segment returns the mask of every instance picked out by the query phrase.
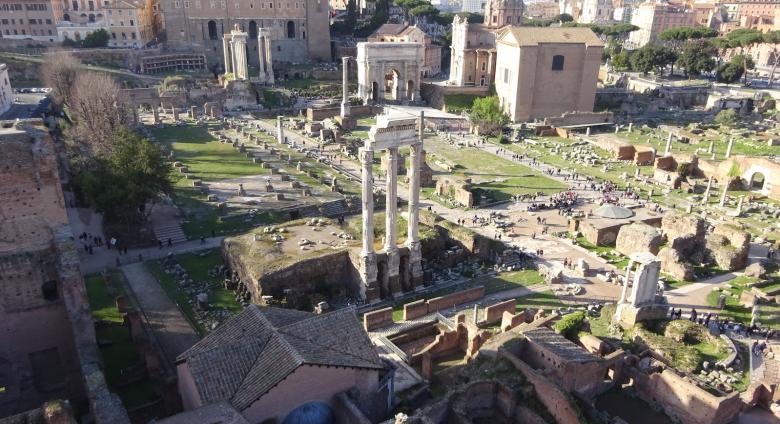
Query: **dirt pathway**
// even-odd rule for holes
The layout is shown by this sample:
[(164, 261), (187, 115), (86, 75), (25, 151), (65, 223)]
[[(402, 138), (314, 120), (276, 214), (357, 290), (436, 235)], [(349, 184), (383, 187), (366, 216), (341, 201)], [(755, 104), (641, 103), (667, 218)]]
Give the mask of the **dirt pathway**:
[(120, 267), (128, 283), (131, 293), (140, 307), (147, 323), (169, 363), (174, 365), (176, 357), (188, 349), (198, 341), (199, 337), (180, 310), (169, 298), (152, 274), (148, 272), (141, 262)]

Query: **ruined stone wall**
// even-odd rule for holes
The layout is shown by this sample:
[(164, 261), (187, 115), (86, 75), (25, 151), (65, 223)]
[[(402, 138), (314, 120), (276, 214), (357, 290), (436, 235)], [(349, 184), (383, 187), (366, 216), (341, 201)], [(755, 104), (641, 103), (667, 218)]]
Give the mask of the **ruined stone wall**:
[(516, 310), (516, 299), (511, 299), (501, 302), (488, 306), (485, 310), (485, 324), (493, 324), (501, 321), (504, 314), (507, 313), (513, 314)]
[(737, 393), (724, 397), (718, 397), (686, 381), (680, 375), (667, 368), (664, 372), (647, 375), (637, 371), (633, 373), (635, 383), (634, 387), (638, 395), (646, 401), (662, 406), (667, 414), (676, 417), (687, 424), (725, 424), (731, 422), (734, 418), (744, 407), (744, 403)]
[[(308, 121), (320, 121), (328, 118), (332, 118), (340, 115), (341, 111), (340, 106), (336, 106), (332, 107), (312, 108), (311, 107), (306, 109), (306, 116)], [(354, 105), (350, 107), (350, 115), (354, 117), (369, 116), (373, 114), (380, 113), (382, 108), (370, 105)]]
[(606, 364), (602, 361), (577, 362), (562, 358), (552, 351), (530, 340), (523, 345), (519, 358), (530, 366), (542, 372), (565, 390), (579, 392), (588, 397), (598, 392), (607, 368)]
[(558, 423), (577, 423), (581, 422), (578, 408), (576, 406), (561, 388), (560, 388), (517, 357), (500, 347), (499, 352), (499, 356), (509, 360), (518, 371), (522, 373), (533, 386), (536, 394), (539, 399)]
[(59, 178), (53, 142), (43, 129), (41, 120), (29, 120), (16, 123), (3, 122), (0, 129), (0, 191), (0, 277), (3, 283), (0, 294), (0, 375), (10, 376), (5, 388), (8, 393), (14, 393), (18, 398), (4, 396), (0, 409), (0, 416), (38, 406), (45, 400), (60, 398), (68, 399), (75, 403), (87, 400), (96, 423), (129, 423), (119, 399), (108, 391), (103, 375), (84, 283), (79, 270), (79, 261), (68, 221)]

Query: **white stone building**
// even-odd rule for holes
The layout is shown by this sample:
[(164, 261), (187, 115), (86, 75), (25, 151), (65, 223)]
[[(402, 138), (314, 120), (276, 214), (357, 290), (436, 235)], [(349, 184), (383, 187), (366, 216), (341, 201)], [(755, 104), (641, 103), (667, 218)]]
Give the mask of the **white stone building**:
[(13, 101), (13, 91), (10, 82), (7, 65), (3, 63), (0, 63), (0, 116), (6, 112), (11, 108)]

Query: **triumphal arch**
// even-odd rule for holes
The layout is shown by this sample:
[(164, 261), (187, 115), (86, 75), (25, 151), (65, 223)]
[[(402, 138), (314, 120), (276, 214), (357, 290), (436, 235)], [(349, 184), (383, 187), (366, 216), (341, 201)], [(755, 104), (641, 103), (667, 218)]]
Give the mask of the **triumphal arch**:
[(357, 44), (358, 86), (358, 96), (366, 103), (384, 103), (393, 101), (403, 103), (420, 100), (420, 77), (421, 67), (424, 63), (424, 51), (422, 43), (400, 42), (362, 42)]
[[(418, 229), (419, 215), (420, 174), (423, 149), (422, 139), (424, 126), (424, 117), (422, 113), (419, 118), (409, 117), (400, 118), (381, 115), (377, 117), (377, 124), (370, 129), (368, 139), (360, 150), (359, 155), (362, 167), (362, 249), (359, 256), (358, 268), (362, 282), (361, 291), (362, 296), (366, 301), (373, 302), (420, 287), (423, 279), (421, 248)], [(374, 154), (383, 151), (387, 163), (385, 180), (386, 190), (385, 238), (381, 251), (374, 252), (374, 210), (372, 169)], [(396, 227), (398, 203), (397, 187), (398, 175), (399, 147), (409, 146), (410, 152), (410, 162), (408, 170), (408, 201), (407, 238), (404, 246), (398, 249)]]

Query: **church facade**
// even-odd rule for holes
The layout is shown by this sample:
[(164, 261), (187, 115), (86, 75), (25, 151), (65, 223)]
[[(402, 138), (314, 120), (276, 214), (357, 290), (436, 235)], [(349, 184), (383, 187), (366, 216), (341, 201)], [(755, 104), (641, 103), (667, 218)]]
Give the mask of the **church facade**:
[(246, 47), (249, 66), (259, 67), (261, 49), (258, 43), (258, 36), (263, 28), (270, 37), (273, 62), (298, 63), (332, 62), (329, 29), (329, 9), (327, 0), (162, 0), (165, 18), (166, 46), (172, 50), (202, 52), (206, 55), (209, 69), (214, 69), (223, 67), (223, 36), (236, 26), (248, 35)]

